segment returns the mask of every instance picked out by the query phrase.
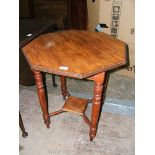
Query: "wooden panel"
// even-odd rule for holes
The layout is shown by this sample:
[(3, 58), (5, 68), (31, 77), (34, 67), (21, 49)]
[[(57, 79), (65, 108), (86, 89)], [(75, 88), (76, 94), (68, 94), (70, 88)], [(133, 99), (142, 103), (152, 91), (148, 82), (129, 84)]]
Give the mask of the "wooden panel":
[(91, 76), (98, 73), (120, 66), (126, 63), (126, 45), (125, 43), (114, 38), (104, 33), (100, 32), (92, 32), (81, 30), (67, 30), (69, 31), (64, 31), (42, 35), (35, 39), (24, 47), (23, 48), (24, 53), (29, 63), (33, 69), (40, 70), (51, 73), (66, 76), (74, 77), (79, 79)]
[(24, 56), (20, 48), (19, 50), (19, 83), (23, 85), (27, 86), (35, 84), (35, 82), (31, 69)]
[(75, 113), (82, 115), (84, 114), (88, 103), (88, 99), (83, 99), (72, 96), (70, 96), (65, 103), (62, 109), (62, 110)]
[(68, 17), (69, 15), (68, 19), (69, 17), (69, 29), (76, 29), (83, 30), (87, 30), (88, 26), (88, 19), (87, 4), (87, 0), (69, 0)]
[(34, 17), (33, 1), (34, 0), (19, 0), (19, 17), (26, 18)]
[(50, 19), (56, 23), (59, 25), (57, 26), (63, 26), (63, 19), (66, 15), (67, 17), (67, 12), (68, 0), (34, 0), (35, 12), (35, 17), (38, 18), (46, 18)]

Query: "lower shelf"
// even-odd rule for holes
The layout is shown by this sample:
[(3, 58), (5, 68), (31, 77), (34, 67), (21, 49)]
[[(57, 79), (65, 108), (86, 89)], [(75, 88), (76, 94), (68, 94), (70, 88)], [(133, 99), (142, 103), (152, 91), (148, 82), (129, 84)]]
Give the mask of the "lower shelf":
[(63, 111), (72, 112), (80, 115), (84, 115), (85, 111), (89, 101), (88, 99), (83, 99), (72, 96), (69, 96), (64, 105), (62, 109)]

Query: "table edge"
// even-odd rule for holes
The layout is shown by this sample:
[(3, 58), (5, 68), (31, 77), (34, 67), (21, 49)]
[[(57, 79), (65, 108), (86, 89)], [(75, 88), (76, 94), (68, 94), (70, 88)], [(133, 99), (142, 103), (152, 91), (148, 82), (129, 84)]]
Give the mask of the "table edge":
[(124, 61), (120, 62), (111, 67), (107, 67), (103, 68), (105, 69), (101, 68), (90, 73), (83, 74), (71, 73), (67, 73), (64, 71), (60, 71), (62, 70), (58, 71), (58, 70), (46, 69), (38, 66), (32, 65), (31, 68), (33, 70), (35, 70), (48, 73), (57, 75), (69, 77), (73, 78), (82, 79), (87, 78), (100, 73), (103, 72), (104, 72), (115, 69), (119, 67), (123, 66), (127, 64), (127, 61)]

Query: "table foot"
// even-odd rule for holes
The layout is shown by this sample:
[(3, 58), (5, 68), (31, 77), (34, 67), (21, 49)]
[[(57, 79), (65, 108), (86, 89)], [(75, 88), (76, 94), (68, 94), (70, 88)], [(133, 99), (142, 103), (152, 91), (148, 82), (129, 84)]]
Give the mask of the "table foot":
[(93, 99), (89, 99), (88, 102), (88, 103), (92, 103), (93, 101)]
[(53, 84), (53, 87), (56, 88), (57, 86), (57, 84)]
[(50, 119), (49, 115), (43, 115), (44, 121), (45, 124), (47, 128), (50, 128)]
[(66, 96), (63, 96), (63, 101), (66, 101)]
[(25, 138), (29, 135), (28, 134), (27, 132), (23, 132), (22, 135), (23, 138)]
[(90, 132), (89, 137), (90, 135), (90, 141), (94, 141), (93, 140), (95, 136), (96, 138), (97, 128), (90, 127)]
[(93, 141), (93, 137), (90, 137), (90, 141), (92, 142)]

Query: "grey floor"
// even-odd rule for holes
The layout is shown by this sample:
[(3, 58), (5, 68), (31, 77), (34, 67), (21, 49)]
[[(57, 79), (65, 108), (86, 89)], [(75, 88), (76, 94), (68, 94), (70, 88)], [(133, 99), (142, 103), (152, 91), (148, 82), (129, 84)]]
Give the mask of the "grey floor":
[[(103, 109), (102, 110), (106, 112), (111, 112), (111, 113), (127, 115), (131, 116), (134, 115), (135, 109), (135, 82), (134, 78), (130, 78), (123, 76), (119, 75), (114, 72), (109, 74), (109, 78), (106, 93), (106, 97), (104, 103)], [(67, 78), (67, 88), (71, 95), (79, 97), (88, 98), (92, 98), (93, 96), (93, 85), (94, 87), (93, 81), (83, 80), (74, 79), (70, 78)], [(60, 89), (60, 83), (59, 76), (56, 76), (56, 82), (58, 86), (57, 88), (52, 88), (52, 79), (50, 74), (46, 74), (46, 81), (47, 89), (48, 93), (60, 94), (61, 90)], [(34, 86), (30, 86), (28, 87), (20, 85), (20, 90), (24, 89), (36, 91), (36, 87)]]
[[(116, 74), (111, 74), (109, 80), (107, 89), (105, 102), (102, 109), (102, 113), (100, 118), (97, 135), (93, 142), (89, 142), (89, 128), (84, 122), (81, 117), (71, 113), (64, 113), (57, 116), (51, 118), (51, 124), (50, 129), (46, 128), (43, 122), (41, 109), (40, 108), (36, 90), (35, 86), (25, 87), (27, 86), (20, 86), (20, 109), (26, 129), (30, 136), (24, 139), (21, 135), (21, 131), (19, 130), (20, 134), (19, 141), (19, 147), (20, 155), (55, 155), (59, 154), (66, 155), (78, 155), (76, 154), (85, 155), (134, 155), (134, 88), (134, 79), (127, 78)], [(51, 75), (46, 75), (46, 79), (48, 95), (49, 111), (51, 112), (60, 109), (63, 105), (63, 103), (60, 91), (60, 84), (58, 75), (56, 78), (57, 88), (52, 88), (52, 84)], [(68, 89), (71, 94), (81, 97), (85, 97), (92, 98), (93, 90), (93, 83), (85, 80), (81, 81), (72, 79), (68, 79), (67, 82)], [(90, 117), (91, 111), (91, 105), (89, 105), (86, 112), (86, 116)]]

